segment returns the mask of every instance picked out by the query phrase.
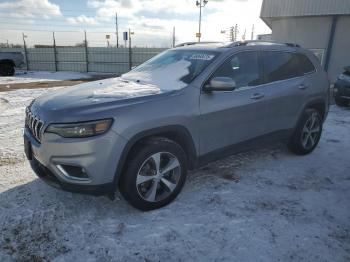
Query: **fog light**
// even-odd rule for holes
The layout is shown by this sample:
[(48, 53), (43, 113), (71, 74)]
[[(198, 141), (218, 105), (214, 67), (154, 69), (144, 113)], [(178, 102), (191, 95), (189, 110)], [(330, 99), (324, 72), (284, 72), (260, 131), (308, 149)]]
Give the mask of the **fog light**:
[(81, 167), (77, 166), (69, 165), (64, 164), (66, 165), (56, 165), (57, 168), (61, 171), (63, 175), (71, 179), (82, 180), (88, 180), (89, 178), (87, 173), (85, 169)]

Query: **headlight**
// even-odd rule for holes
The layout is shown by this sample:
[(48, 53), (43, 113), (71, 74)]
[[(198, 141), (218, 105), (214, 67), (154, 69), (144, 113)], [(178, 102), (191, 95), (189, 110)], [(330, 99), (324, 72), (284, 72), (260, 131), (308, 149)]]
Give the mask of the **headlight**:
[(77, 138), (88, 137), (102, 134), (106, 132), (110, 127), (113, 121), (112, 119), (103, 119), (105, 120), (100, 120), (88, 122), (75, 123), (71, 124), (53, 124), (49, 125), (45, 132), (49, 133), (53, 133), (66, 138)]

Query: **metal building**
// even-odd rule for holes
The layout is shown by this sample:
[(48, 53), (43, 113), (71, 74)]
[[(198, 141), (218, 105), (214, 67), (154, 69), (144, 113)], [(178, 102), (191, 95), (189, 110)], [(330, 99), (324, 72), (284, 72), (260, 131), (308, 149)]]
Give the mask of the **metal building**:
[(263, 0), (260, 18), (272, 29), (271, 39), (275, 41), (290, 42), (294, 42), (313, 51), (319, 58), (322, 64), (329, 74), (331, 81), (334, 82), (338, 74), (342, 72), (344, 66), (350, 66), (350, 0)]

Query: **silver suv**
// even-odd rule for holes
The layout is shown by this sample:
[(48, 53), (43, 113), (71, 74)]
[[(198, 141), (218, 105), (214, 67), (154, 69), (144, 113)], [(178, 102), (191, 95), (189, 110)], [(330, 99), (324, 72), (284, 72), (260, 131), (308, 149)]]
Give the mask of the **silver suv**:
[(185, 182), (187, 170), (193, 169), (225, 156), (278, 140), (284, 140), (292, 152), (302, 155), (310, 153), (318, 144), (328, 110), (329, 98), (329, 80), (314, 54), (296, 45), (260, 42), (235, 42), (227, 44), (189, 44), (165, 51), (120, 77), (63, 88), (35, 99), (27, 108), (24, 136), (26, 154), (34, 171), (49, 184), (66, 190), (108, 195), (112, 198), (118, 188), (124, 197), (135, 207), (142, 210), (149, 210), (161, 207), (172, 201), (180, 192)]

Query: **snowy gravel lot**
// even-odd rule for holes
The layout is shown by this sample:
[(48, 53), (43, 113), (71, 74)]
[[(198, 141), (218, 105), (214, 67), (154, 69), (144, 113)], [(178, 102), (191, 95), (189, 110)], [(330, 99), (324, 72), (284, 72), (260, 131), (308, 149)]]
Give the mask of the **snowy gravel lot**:
[(267, 149), (236, 155), (214, 163), (190, 174), (183, 191), (174, 203), (162, 209), (145, 213), (133, 209), (122, 199), (111, 201), (104, 197), (95, 197), (69, 193), (51, 188), (35, 177), (24, 157), (21, 133), (25, 105), (34, 97), (48, 91), (48, 89), (20, 90), (0, 93), (0, 261), (202, 261), (350, 261), (350, 110), (332, 106), (318, 148), (310, 155), (302, 157), (290, 154), (282, 144)]
[(16, 71), (15, 76), (1, 77), (0, 78), (0, 85), (3, 84), (8, 84), (29, 83), (41, 81), (40, 82), (54, 81), (63, 80), (82, 79), (91, 78), (91, 75), (87, 73), (75, 72), (61, 72), (39, 71), (28, 71), (28, 72), (18, 70), (20, 71)]

